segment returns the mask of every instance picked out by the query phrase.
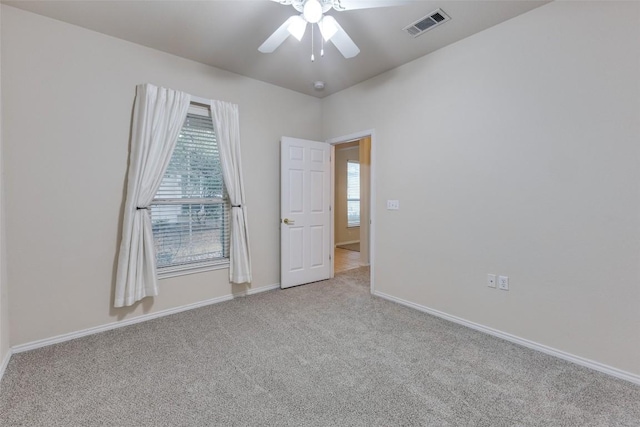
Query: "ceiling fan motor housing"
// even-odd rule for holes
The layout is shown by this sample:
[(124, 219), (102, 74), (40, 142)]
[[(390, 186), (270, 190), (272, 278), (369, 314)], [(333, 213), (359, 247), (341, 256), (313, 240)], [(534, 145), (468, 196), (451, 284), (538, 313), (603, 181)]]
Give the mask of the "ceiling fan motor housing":
[[(303, 13), (305, 2), (306, 4), (307, 0), (286, 0), (280, 2), (283, 4), (289, 4), (293, 6), (298, 12)], [(322, 8), (322, 14), (334, 7), (334, 3), (339, 3), (339, 1), (335, 2), (334, 0), (318, 0), (318, 1)]]

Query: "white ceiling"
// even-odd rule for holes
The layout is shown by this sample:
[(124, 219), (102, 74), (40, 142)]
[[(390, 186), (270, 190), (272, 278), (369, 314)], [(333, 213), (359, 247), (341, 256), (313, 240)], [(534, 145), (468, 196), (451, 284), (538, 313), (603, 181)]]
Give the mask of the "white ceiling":
[[(321, 59), (316, 51), (316, 62), (310, 62), (311, 38), (309, 29), (300, 43), (291, 36), (272, 54), (259, 53), (257, 49), (268, 36), (296, 11), (292, 8), (268, 0), (150, 1), (89, 0), (81, 1), (2, 1), (6, 4), (226, 70), (313, 96), (324, 97), (403, 64), (544, 4), (546, 0), (457, 1), (447, 0), (417, 0), (407, 5), (383, 8), (327, 12), (335, 17), (362, 51), (353, 59), (344, 59), (330, 42), (325, 47), (325, 56)], [(431, 12), (440, 7), (451, 17), (450, 21), (416, 38), (410, 36), (401, 29)], [(326, 81), (326, 89), (321, 92), (314, 90), (312, 84), (316, 80)]]

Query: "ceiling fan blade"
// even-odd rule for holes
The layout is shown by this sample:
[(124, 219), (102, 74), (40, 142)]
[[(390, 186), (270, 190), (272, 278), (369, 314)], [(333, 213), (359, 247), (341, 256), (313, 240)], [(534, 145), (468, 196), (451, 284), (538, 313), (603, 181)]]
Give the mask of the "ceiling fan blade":
[(357, 46), (335, 19), (331, 15), (325, 15), (324, 20), (331, 25), (335, 25), (337, 30), (330, 39), (330, 40), (346, 59), (354, 57), (359, 54), (360, 50)]
[(333, 8), (338, 11), (373, 8), (394, 6), (398, 6), (416, 3), (416, 0), (333, 0)]
[(288, 30), (288, 28), (292, 21), (297, 18), (296, 14), (285, 21), (272, 35), (268, 37), (265, 41), (258, 49), (261, 53), (272, 53), (289, 37), (290, 33)]

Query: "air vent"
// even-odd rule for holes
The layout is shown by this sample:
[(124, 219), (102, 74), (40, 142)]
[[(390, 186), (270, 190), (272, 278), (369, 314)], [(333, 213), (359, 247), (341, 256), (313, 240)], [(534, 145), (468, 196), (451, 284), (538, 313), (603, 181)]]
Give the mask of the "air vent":
[(445, 13), (440, 9), (438, 9), (433, 12), (422, 18), (416, 21), (403, 29), (405, 31), (410, 35), (414, 37), (417, 37), (425, 32), (434, 28), (445, 22), (449, 21), (451, 18)]

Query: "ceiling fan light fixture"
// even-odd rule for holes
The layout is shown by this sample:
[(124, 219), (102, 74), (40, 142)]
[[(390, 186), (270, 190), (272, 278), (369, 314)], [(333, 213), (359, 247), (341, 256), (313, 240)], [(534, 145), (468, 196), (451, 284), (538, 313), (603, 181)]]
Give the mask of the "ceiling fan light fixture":
[(322, 17), (323, 12), (322, 10), (322, 6), (318, 0), (306, 0), (303, 7), (303, 16), (306, 21), (312, 24), (319, 22)]
[(292, 35), (300, 42), (304, 35), (307, 25), (307, 21), (301, 16), (296, 16), (291, 19), (291, 22), (287, 28), (288, 32)]
[[(337, 11), (343, 10), (396, 5), (415, 0), (271, 0), (279, 3), (293, 7), (299, 14), (290, 17), (273, 32), (258, 49), (262, 53), (273, 53), (292, 34), (298, 41), (302, 41), (308, 23), (311, 23), (311, 58), (312, 62), (315, 56), (314, 31), (314, 24), (317, 24), (321, 32), (320, 47), (320, 56), (324, 56), (324, 41), (330, 41), (345, 59), (353, 58), (361, 51), (333, 16), (325, 15), (331, 8)], [(350, 5), (345, 6), (347, 1)]]
[(339, 30), (335, 23), (335, 19), (330, 16), (324, 16), (322, 20), (318, 23), (322, 36), (325, 41), (329, 41), (336, 33)]

